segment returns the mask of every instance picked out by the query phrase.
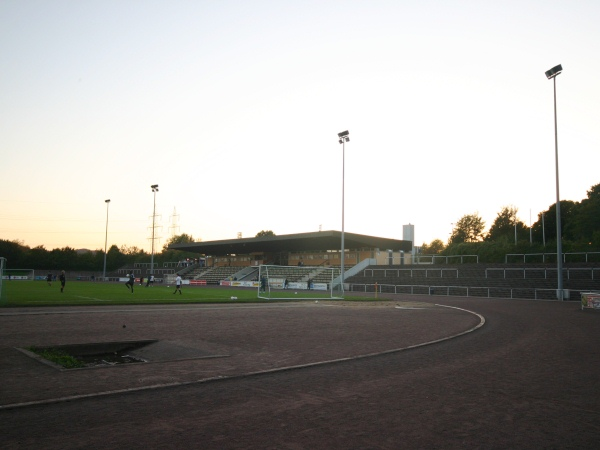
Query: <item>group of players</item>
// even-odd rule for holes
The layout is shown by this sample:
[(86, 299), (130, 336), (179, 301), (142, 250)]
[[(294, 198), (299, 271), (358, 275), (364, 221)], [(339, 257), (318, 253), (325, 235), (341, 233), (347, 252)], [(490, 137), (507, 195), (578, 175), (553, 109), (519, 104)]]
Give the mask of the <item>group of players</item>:
[[(131, 272), (128, 276), (128, 280), (125, 285), (131, 292), (133, 295), (133, 288), (135, 281), (135, 275)], [(176, 294), (178, 290), (181, 296), (181, 288), (182, 280), (180, 276), (181, 275), (177, 275), (175, 282), (176, 286), (175, 292), (172, 294)], [(146, 287), (153, 285), (154, 281), (154, 275), (150, 275), (146, 284)]]
[[(126, 287), (131, 290), (131, 293), (133, 293), (133, 288), (135, 281), (135, 277), (134, 273), (129, 273), (131, 274), (127, 274), (128, 280), (125, 284)], [(154, 274), (147, 278), (146, 287), (153, 286), (154, 282)], [(140, 278), (140, 285), (144, 284), (143, 283), (143, 278)]]
[[(60, 292), (63, 293), (64, 291), (65, 286), (66, 282), (66, 277), (65, 272), (66, 271), (62, 270), (60, 276), (59, 274), (59, 279), (61, 286)], [(53, 278), (53, 274), (49, 273), (46, 278), (46, 280), (49, 286), (53, 285), (52, 284)]]
[[(128, 276), (128, 280), (125, 284), (128, 289), (133, 293), (133, 288), (135, 281), (135, 276), (132, 272)], [(61, 285), (60, 292), (63, 293), (65, 288), (66, 280), (66, 275), (64, 269), (59, 276), (59, 280)], [(180, 295), (182, 294), (181, 290), (182, 280), (178, 274), (175, 281), (175, 286), (176, 288), (174, 294), (175, 294), (179, 291)], [(154, 275), (152, 275), (147, 279), (146, 287), (153, 285), (154, 281)], [(54, 278), (52, 274), (47, 274), (46, 281), (50, 287)]]

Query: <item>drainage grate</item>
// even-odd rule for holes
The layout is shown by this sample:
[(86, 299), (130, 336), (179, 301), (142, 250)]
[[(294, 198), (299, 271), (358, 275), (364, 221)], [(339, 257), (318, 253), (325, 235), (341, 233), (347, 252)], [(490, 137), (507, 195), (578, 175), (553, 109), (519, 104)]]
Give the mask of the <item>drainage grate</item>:
[(201, 341), (162, 341), (154, 339), (150, 340), (79, 344), (49, 346), (43, 347), (39, 346), (17, 349), (39, 361), (52, 366), (61, 370), (67, 369), (108, 367), (125, 364), (177, 361), (193, 359), (221, 358), (230, 356), (222, 352), (212, 344)]
[(28, 348), (25, 352), (52, 365), (57, 365), (65, 369), (98, 367), (119, 365), (119, 364), (142, 363), (149, 362), (141, 357), (133, 355), (131, 353), (146, 346), (157, 342), (157, 340), (145, 340), (141, 341), (134, 341), (116, 342), (61, 345), (42, 347), (37, 346)]

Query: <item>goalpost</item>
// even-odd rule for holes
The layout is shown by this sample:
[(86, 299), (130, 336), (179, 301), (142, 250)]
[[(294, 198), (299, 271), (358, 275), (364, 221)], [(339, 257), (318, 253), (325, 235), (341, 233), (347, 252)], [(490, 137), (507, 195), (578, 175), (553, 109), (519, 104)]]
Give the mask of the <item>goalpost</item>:
[(343, 299), (343, 292), (340, 280), (340, 269), (335, 267), (315, 266), (294, 266), (260, 265), (258, 279), (259, 283), (258, 290), (258, 297), (264, 299), (290, 300), (311, 299), (317, 300), (338, 299)]
[(4, 276), (5, 264), (6, 260), (4, 257), (0, 257), (0, 301), (2, 300), (3, 294), (3, 288)]

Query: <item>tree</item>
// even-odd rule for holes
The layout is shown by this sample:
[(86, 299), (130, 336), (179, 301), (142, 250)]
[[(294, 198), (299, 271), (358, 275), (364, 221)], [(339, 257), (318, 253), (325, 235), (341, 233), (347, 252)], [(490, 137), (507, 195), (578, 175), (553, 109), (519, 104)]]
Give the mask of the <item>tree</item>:
[(424, 243), (421, 247), (421, 254), (431, 255), (440, 254), (445, 248), (443, 241), (439, 239), (435, 239), (429, 244)]
[[(588, 243), (598, 243), (595, 237), (600, 229), (600, 184), (592, 186), (587, 192), (587, 199), (584, 199), (577, 205), (575, 213), (573, 215), (573, 225), (571, 229), (567, 228), (567, 232), (572, 231), (574, 239), (580, 241)], [(562, 217), (562, 208), (561, 210), (561, 219)]]
[[(552, 204), (547, 211), (543, 212), (538, 215), (539, 219), (533, 226), (533, 234), (536, 242), (542, 242), (545, 237), (546, 244), (552, 241), (556, 242), (556, 204)], [(560, 200), (562, 240), (576, 240), (575, 229), (575, 221), (577, 218), (579, 209), (579, 204), (575, 202), (566, 200)]]
[(167, 251), (171, 245), (178, 244), (185, 244), (192, 243), (196, 242), (192, 236), (185, 233), (184, 233), (180, 235), (175, 235), (168, 239), (164, 245), (163, 247), (163, 251)]
[(115, 270), (120, 267), (126, 263), (126, 259), (125, 255), (121, 252), (117, 246), (113, 244), (107, 251), (107, 271), (111, 271)]
[(53, 268), (65, 270), (71, 270), (79, 268), (78, 259), (79, 261), (78, 255), (75, 249), (69, 247), (65, 247), (61, 249), (54, 249), (49, 252), (49, 264), (48, 268)]
[(276, 236), (274, 232), (270, 230), (261, 230), (261, 231), (257, 233), (255, 237), (257, 238), (262, 237), (272, 236)]
[(52, 262), (50, 260), (50, 254), (46, 248), (42, 245), (40, 245), (30, 249), (27, 253), (26, 258), (24, 262), (27, 268), (42, 269), (48, 269), (53, 268)]
[(187, 252), (180, 250), (169, 249), (169, 246), (176, 244), (187, 244), (201, 241), (200, 239), (196, 240), (190, 235), (184, 233), (184, 234), (174, 236), (167, 241), (163, 248), (160, 258), (164, 261), (179, 261), (188, 257), (193, 258), (199, 257), (197, 253)]
[(524, 236), (528, 228), (522, 221), (517, 218), (518, 209), (513, 206), (504, 206), (495, 219), (485, 239), (487, 241), (514, 241), (515, 231), (516, 228), (517, 236)]
[(136, 246), (132, 246), (122, 245), (120, 248), (121, 253), (125, 255), (132, 256), (133, 256), (143, 255), (147, 253), (142, 249)]
[(124, 245), (120, 247), (120, 251), (124, 258), (124, 265), (132, 265), (138, 262), (149, 262), (150, 258), (150, 254), (140, 248), (136, 246), (128, 246)]
[(103, 267), (103, 261), (104, 253), (103, 249), (99, 250), (92, 251), (78, 252), (75, 270), (76, 269), (90, 271), (102, 271)]
[(24, 262), (25, 253), (30, 249), (23, 245), (22, 241), (14, 240), (13, 241), (3, 240), (0, 239), (0, 256), (6, 258), (8, 265), (13, 268), (17, 268), (24, 267), (25, 263)]
[(454, 244), (468, 242), (480, 242), (484, 239), (483, 231), (485, 227), (485, 222), (476, 212), (475, 214), (465, 215), (456, 223), (449, 240), (449, 244)]

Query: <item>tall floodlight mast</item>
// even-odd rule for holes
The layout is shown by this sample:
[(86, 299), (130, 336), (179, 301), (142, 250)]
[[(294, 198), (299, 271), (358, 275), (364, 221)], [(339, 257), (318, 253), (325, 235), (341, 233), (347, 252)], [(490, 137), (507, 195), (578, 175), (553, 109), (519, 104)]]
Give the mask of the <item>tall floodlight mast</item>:
[(557, 276), (558, 280), (557, 291), (557, 298), (564, 301), (563, 276), (562, 270), (563, 264), (562, 242), (561, 219), (560, 201), (559, 186), (559, 173), (558, 150), (557, 127), (557, 113), (556, 90), (556, 78), (562, 71), (562, 67), (560, 64), (545, 72), (547, 78), (553, 80), (554, 96), (554, 118), (555, 140), (555, 165), (556, 187), (556, 213), (557, 265)]
[(344, 193), (345, 185), (345, 143), (349, 141), (349, 131), (347, 130), (342, 132), (338, 133), (339, 143), (342, 144), (343, 151), (342, 168), (342, 216), (341, 239), (341, 257), (340, 255), (341, 263), (341, 293), (343, 296), (344, 290), (345, 253), (344, 230), (344, 219), (345, 191)]
[(106, 275), (107, 255), (107, 240), (108, 220), (108, 214), (110, 199), (105, 200), (105, 201), (107, 208), (106, 220), (105, 241), (104, 263), (103, 268), (103, 281), (105, 281)]
[(152, 245), (151, 262), (150, 275), (154, 275), (154, 266), (153, 259), (154, 261), (155, 233), (155, 228), (156, 206), (156, 192), (158, 192), (158, 186), (156, 183), (155, 185), (151, 185), (151, 188), (154, 195), (153, 215), (152, 236)]

